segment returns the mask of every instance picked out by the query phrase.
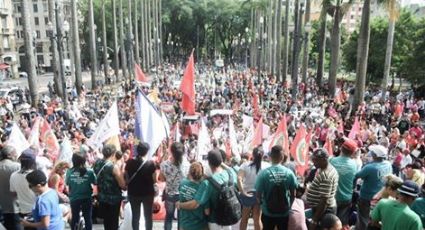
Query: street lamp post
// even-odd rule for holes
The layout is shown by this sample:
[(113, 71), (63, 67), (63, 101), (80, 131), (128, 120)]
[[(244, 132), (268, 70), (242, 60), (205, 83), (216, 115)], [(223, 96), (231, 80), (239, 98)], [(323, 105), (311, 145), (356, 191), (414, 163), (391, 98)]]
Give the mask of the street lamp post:
[(59, 56), (59, 72), (61, 80), (62, 86), (64, 106), (66, 110), (66, 108), (68, 104), (68, 97), (66, 83), (65, 75), (64, 56), (64, 48), (63, 43), (64, 41), (67, 37), (70, 27), (69, 23), (65, 20), (62, 24), (61, 22), (59, 14), (59, 8), (57, 3), (55, 3), (55, 12), (56, 30), (56, 34), (54, 34), (54, 29), (52, 23), (49, 23), (49, 27), (47, 31), (48, 36), (52, 39), (55, 39), (57, 43), (58, 50)]

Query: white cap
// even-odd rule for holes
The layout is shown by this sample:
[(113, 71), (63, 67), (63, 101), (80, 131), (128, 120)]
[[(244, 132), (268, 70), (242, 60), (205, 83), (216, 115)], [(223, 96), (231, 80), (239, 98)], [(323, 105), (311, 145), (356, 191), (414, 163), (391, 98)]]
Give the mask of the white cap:
[(368, 148), (376, 157), (381, 158), (385, 158), (387, 157), (388, 149), (381, 145), (372, 145)]

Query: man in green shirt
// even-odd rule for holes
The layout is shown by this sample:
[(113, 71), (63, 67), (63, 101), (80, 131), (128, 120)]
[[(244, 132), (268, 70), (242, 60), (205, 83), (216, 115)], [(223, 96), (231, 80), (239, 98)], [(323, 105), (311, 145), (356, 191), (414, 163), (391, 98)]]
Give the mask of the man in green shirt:
[(383, 230), (397, 230), (401, 229), (406, 230), (423, 230), (422, 222), (420, 218), (415, 212), (411, 210), (409, 206), (414, 202), (419, 193), (419, 188), (414, 182), (410, 181), (405, 181), (402, 186), (402, 187), (398, 189), (399, 195), (397, 200), (382, 199), (373, 210), (371, 216), (372, 221), (370, 222), (374, 226), (379, 227)]
[[(283, 150), (282, 146), (277, 145), (271, 148), (270, 155), (272, 166), (261, 171), (257, 177), (255, 185), (257, 197), (261, 204), (262, 214), (261, 218), (264, 230), (272, 230), (276, 227), (279, 229), (287, 229), (289, 215), (295, 196), (295, 191), (297, 187), (297, 179), (292, 171), (281, 164), (283, 157)], [(277, 191), (281, 194), (276, 194)]]
[(421, 191), (422, 197), (416, 199), (413, 204), (412, 203), (411, 209), (420, 216), (422, 223), (423, 226), (425, 226), (425, 184), (423, 184), (422, 187), (422, 193)]
[(337, 157), (330, 159), (330, 164), (333, 165), (337, 172), (339, 177), (337, 190), (335, 198), (337, 203), (337, 215), (340, 219), (343, 225), (349, 224), (351, 200), (352, 198), (354, 188), (353, 187), (353, 181), (357, 172), (357, 166), (355, 161), (351, 158), (357, 150), (357, 144), (354, 140), (346, 139), (341, 147), (341, 155)]

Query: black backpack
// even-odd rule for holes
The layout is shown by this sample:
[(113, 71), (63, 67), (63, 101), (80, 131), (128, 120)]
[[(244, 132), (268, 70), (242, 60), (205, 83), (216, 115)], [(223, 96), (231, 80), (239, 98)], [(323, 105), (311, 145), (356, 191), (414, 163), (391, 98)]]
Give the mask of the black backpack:
[(216, 221), (218, 225), (227, 226), (235, 224), (240, 220), (241, 216), (241, 205), (237, 195), (236, 189), (233, 182), (233, 178), (230, 171), (226, 170), (229, 176), (229, 181), (222, 184), (220, 184), (210, 176), (208, 180), (219, 193), (214, 212), (216, 216)]
[[(290, 208), (286, 197), (286, 192), (287, 194), (285, 183), (284, 185), (284, 180), (283, 180), (278, 183), (273, 185), (273, 186), (269, 195), (266, 200), (268, 209), (271, 214), (282, 214), (287, 212)], [(276, 182), (276, 178), (272, 172), (271, 172), (274, 179)]]

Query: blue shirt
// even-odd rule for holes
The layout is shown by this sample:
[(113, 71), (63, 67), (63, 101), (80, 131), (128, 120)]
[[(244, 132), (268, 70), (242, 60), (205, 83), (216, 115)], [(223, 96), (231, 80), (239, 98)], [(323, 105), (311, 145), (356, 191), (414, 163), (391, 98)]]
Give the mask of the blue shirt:
[(48, 228), (38, 228), (38, 230), (62, 230), (65, 228), (61, 210), (59, 206), (59, 200), (58, 195), (56, 191), (51, 189), (50, 189), (42, 194), (38, 196), (32, 213), (35, 222), (40, 222), (42, 217), (50, 216), (50, 222)]
[(363, 179), (363, 183), (361, 187), (360, 194), (360, 198), (370, 201), (376, 193), (380, 191), (385, 184), (384, 181), (384, 177), (392, 173), (392, 168), (391, 164), (387, 161), (381, 162), (374, 162), (370, 163), (365, 166), (357, 173), (355, 179), (359, 178)]

